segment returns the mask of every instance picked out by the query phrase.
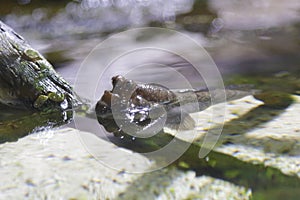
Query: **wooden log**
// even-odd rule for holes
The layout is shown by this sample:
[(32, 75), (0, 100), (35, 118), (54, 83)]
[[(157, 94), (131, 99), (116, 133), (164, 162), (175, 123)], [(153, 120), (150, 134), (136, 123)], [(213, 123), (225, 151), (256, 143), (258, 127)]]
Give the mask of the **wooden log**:
[[(22, 137), (43, 127), (53, 127), (69, 121), (72, 117), (72, 108), (79, 105), (79, 101), (73, 91), (71, 87), (62, 77), (57, 74), (50, 63), (36, 50), (31, 47), (23, 38), (2, 22), (0, 20), (0, 143), (8, 141), (14, 141)], [(12, 117), (7, 117), (7, 114), (14, 116)]]
[(0, 20), (0, 102), (6, 105), (30, 109), (36, 109), (43, 110), (47, 108), (59, 107), (64, 110), (65, 109), (70, 108), (78, 103), (74, 95), (71, 87), (62, 77), (57, 74), (50, 63), (36, 50), (31, 47), (23, 38), (2, 22)]

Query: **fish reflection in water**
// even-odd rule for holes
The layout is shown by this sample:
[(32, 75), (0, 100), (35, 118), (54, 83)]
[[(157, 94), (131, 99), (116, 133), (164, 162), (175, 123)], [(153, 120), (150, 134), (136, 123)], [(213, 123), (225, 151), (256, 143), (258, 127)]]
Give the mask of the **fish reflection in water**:
[[(137, 83), (132, 80), (128, 80), (124, 77), (120, 76), (116, 76), (112, 78), (113, 89), (110, 91), (105, 91), (103, 95), (96, 105), (97, 120), (101, 123), (108, 132), (112, 132), (116, 135), (125, 129), (129, 130), (137, 135), (148, 134), (159, 131), (165, 126), (175, 129), (193, 129), (195, 125), (195, 121), (190, 117), (189, 113), (198, 112), (204, 110), (212, 105), (212, 101), (215, 104), (237, 99), (256, 93), (258, 91), (250, 89), (250, 86), (232, 86), (228, 87), (224, 90), (220, 89), (209, 90), (207, 89), (195, 90), (191, 89), (178, 91), (169, 89), (159, 84), (149, 84)], [(131, 126), (131, 130), (127, 128)]]

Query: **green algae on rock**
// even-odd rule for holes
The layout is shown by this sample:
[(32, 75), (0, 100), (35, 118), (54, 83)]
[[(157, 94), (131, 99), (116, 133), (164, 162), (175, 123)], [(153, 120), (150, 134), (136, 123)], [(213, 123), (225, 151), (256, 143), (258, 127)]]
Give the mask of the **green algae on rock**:
[[(50, 63), (37, 51), (32, 48), (21, 36), (16, 33), (9, 27), (0, 21), (0, 106), (2, 109), (0, 119), (0, 143), (8, 141), (14, 141), (30, 133), (40, 129), (51, 128), (66, 123), (72, 119), (72, 108), (79, 105), (79, 101), (73, 91), (70, 85), (61, 77), (57, 74)], [(6, 115), (14, 115), (13, 119)]]
[(266, 107), (275, 108), (285, 108), (292, 104), (294, 100), (293, 99), (291, 95), (287, 93), (278, 91), (267, 91), (269, 92), (264, 92), (253, 96), (256, 98), (264, 102), (264, 104)]
[(70, 85), (61, 77), (57, 74), (50, 63), (37, 51), (32, 48), (21, 36), (16, 33), (9, 27), (0, 21), (0, 84), (0, 103), (14, 107), (43, 110), (54, 108), (54, 107), (63, 109), (70, 108), (78, 103)]

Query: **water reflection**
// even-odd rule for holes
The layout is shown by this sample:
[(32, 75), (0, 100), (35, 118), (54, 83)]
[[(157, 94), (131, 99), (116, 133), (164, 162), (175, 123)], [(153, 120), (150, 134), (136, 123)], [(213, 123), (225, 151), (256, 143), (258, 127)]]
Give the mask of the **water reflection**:
[[(153, 26), (166, 27), (181, 31), (193, 37), (203, 38), (196, 40), (204, 45), (214, 59), (223, 74), (264, 72), (288, 70), (294, 70), (299, 63), (298, 57), (299, 47), (299, 14), (300, 2), (296, 0), (281, 1), (277, 0), (249, 1), (237, 1), (231, 0), (221, 1), (211, 0), (207, 1), (191, 0), (186, 1), (182, 0), (167, 1), (157, 0), (150, 1), (144, 0), (118, 0), (114, 1), (108, 0), (55, 1), (51, 2), (33, 1), (21, 1), (14, 3), (8, 0), (6, 6), (0, 8), (0, 15), (3, 20), (27, 38), (33, 46), (38, 49), (57, 67), (63, 67), (59, 70), (70, 82), (74, 78), (79, 64), (92, 48), (112, 33), (135, 27)], [(176, 44), (181, 48), (185, 48), (183, 44)], [(170, 63), (176, 63), (175, 59)], [(173, 60), (167, 58), (164, 60)]]
[[(270, 74), (270, 72), (297, 70), (300, 63), (299, 58), (299, 14), (300, 2), (296, 0), (290, 0), (282, 2), (278, 0), (248, 1), (237, 1), (231, 0), (221, 1), (211, 0), (207, 1), (179, 0), (169, 1), (155, 0), (151, 1), (141, 0), (105, 0), (57, 1), (51, 2), (31, 0), (33, 1), (20, 1), (13, 3), (8, 0), (6, 6), (0, 7), (0, 15), (2, 19), (25, 37), (34, 47), (42, 52), (49, 59), (68, 82), (74, 83), (76, 75), (82, 61), (95, 46), (113, 33), (134, 27), (153, 26), (170, 27), (183, 32), (205, 47), (213, 58), (222, 74), (230, 76), (240, 73)], [(144, 66), (144, 70), (135, 71), (130, 78), (146, 82), (159, 82), (171, 88), (184, 88), (184, 84), (180, 83), (169, 74), (166, 79), (166, 70), (163, 66), (171, 67), (188, 77), (190, 82), (200, 82), (199, 77), (195, 78), (193, 68), (186, 62), (171, 55), (157, 56), (151, 53), (151, 56), (140, 55), (118, 63), (119, 70), (128, 69), (138, 63), (155, 61), (163, 65), (157, 66)], [(147, 40), (152, 32), (127, 43), (117, 44), (120, 48), (130, 48)], [(175, 46), (191, 55), (197, 52), (184, 44), (170, 42), (169, 46)], [(117, 73), (113, 71), (106, 78), (102, 88), (97, 91), (98, 96), (102, 94), (104, 89), (109, 88), (110, 78)], [(163, 38), (162, 42), (168, 43), (170, 38)], [(110, 53), (109, 49), (105, 49), (102, 55), (105, 56), (105, 52)]]
[[(185, 33), (203, 45), (214, 59), (222, 73), (228, 75), (235, 75), (239, 73), (253, 73), (261, 75), (257, 81), (277, 89), (283, 85), (288, 88), (293, 85), (297, 86), (294, 92), (300, 87), (296, 81), (298, 76), (291, 76), (289, 80), (284, 78), (277, 80), (269, 73), (277, 71), (285, 72), (299, 69), (300, 62), (299, 57), (300, 48), (299, 44), (300, 24), (300, 0), (287, 0), (283, 1), (275, 0), (225, 0), (221, 1), (213, 0), (175, 0), (171, 1), (155, 0), (75, 0), (51, 1), (23, 0), (13, 1), (3, 0), (0, 9), (0, 18), (22, 35), (36, 48), (41, 51), (57, 67), (61, 67), (57, 70), (70, 82), (73, 82), (81, 62), (91, 49), (97, 44), (113, 33), (135, 27), (152, 26), (171, 28)], [(151, 82), (158, 80), (164, 81), (176, 87), (176, 80), (169, 80), (164, 75), (164, 68), (159, 66), (152, 67), (146, 67), (138, 73), (132, 73), (132, 79), (139, 77), (140, 81)], [(193, 78), (193, 73), (188, 63), (168, 55), (157, 58), (151, 54), (151, 58), (179, 70), (191, 70), (185, 71), (188, 77)], [(190, 54), (194, 54), (194, 49), (190, 49), (183, 43), (169, 43)], [(122, 49), (142, 41), (137, 39), (124, 44), (118, 44)], [(135, 58), (131, 58), (118, 64), (130, 67)], [(0, 120), (14, 118), (16, 113), (3, 115), (3, 111)], [(109, 84), (110, 77), (115, 74), (108, 74), (106, 83)], [(48, 116), (41, 120), (48, 122)], [(104, 89), (108, 89), (110, 85), (104, 85)], [(137, 59), (143, 60), (141, 54)], [(168, 38), (161, 41), (168, 42)], [(108, 49), (103, 50), (109, 53)], [(169, 74), (169, 79), (173, 77)], [(97, 92), (101, 95), (102, 91)], [(91, 77), (87, 76), (87, 80)]]
[[(200, 1), (196, 0), (179, 0), (169, 1), (155, 0), (151, 1), (143, 0), (101, 0), (55, 1), (51, 2), (30, 0), (32, 1), (7, 2), (6, 6), (0, 7), (0, 17), (7, 23), (29, 40), (32, 45), (43, 53), (57, 67), (61, 67), (57, 70), (69, 81), (73, 82), (80, 64), (84, 58), (96, 44), (102, 41), (113, 33), (135, 27), (156, 26), (171, 28), (181, 31), (193, 38), (207, 49), (222, 73), (228, 75), (239, 73), (267, 73), (281, 71), (295, 70), (300, 63), (298, 57), (299, 53), (299, 22), (300, 16), (299, 12), (300, 4), (299, 0), (289, 0), (285, 1), (273, 0), (236, 1), (232, 0), (219, 1), (215, 0)], [(182, 62), (172, 57), (164, 57), (160, 62), (175, 66)], [(186, 45), (177, 43), (178, 48), (184, 49), (188, 52), (193, 53), (193, 49), (185, 49)], [(187, 63), (182, 63), (180, 67), (190, 68)], [(157, 76), (155, 71), (153, 77)]]
[(293, 71), (297, 70), (300, 63), (298, 59), (299, 51), (299, 40), (300, 2), (296, 0), (280, 1), (276, 0), (252, 1), (239, 1), (229, 0), (223, 1), (209, 0), (209, 7), (217, 14), (217, 18), (212, 21), (212, 25), (210, 31), (210, 36), (218, 39), (214, 51), (213, 55), (219, 67), (231, 74), (236, 73), (268, 74), (280, 71)]
[(300, 15), (299, 11), (300, 7), (300, 1), (296, 0), (289, 0), (285, 1), (275, 0), (254, 0), (250, 1), (246, 0), (237, 1), (233, 0), (225, 0), (221, 1), (215, 0), (210, 0), (209, 4), (212, 9), (218, 13), (218, 17), (222, 19), (223, 27), (227, 29), (244, 30), (249, 30), (264, 29), (268, 28), (285, 26), (290, 25), (300, 20)]
[(42, 34), (52, 37), (63, 37), (67, 35), (79, 35), (82, 37), (86, 37), (91, 34), (96, 34), (106, 32), (110, 32), (126, 28), (140, 26), (145, 26), (154, 21), (169, 22), (174, 22), (178, 14), (189, 12), (192, 8), (193, 4), (193, 0), (184, 1), (186, 0), (165, 1), (159, 0), (148, 1), (144, 0), (133, 1), (133, 0), (128, 1), (122, 0), (113, 1), (105, 0), (84, 0), (80, 1), (71, 1), (61, 8), (56, 10), (43, 6), (40, 8), (33, 9), (30, 14), (23, 14), (21, 18), (18, 13), (11, 13), (5, 16), (5, 21), (16, 29), (36, 29)]

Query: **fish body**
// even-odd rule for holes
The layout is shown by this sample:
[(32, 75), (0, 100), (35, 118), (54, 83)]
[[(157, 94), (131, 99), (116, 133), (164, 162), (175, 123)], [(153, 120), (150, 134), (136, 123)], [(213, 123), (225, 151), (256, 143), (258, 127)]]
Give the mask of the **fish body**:
[(204, 110), (212, 105), (212, 101), (215, 104), (233, 100), (241, 98), (245, 96), (253, 94), (254, 90), (245, 89), (241, 90), (235, 88), (229, 87), (224, 90), (216, 89), (209, 91), (208, 89), (194, 90), (195, 89), (177, 91), (175, 90), (171, 90), (161, 85), (155, 84), (143, 84), (128, 80), (121, 76), (116, 76), (112, 78), (113, 88), (111, 91), (105, 91), (103, 96), (98, 102), (96, 106), (96, 111), (99, 122), (109, 129), (114, 126), (119, 126), (114, 122), (117, 120), (125, 120), (129, 124), (133, 123), (139, 125), (144, 129), (154, 125), (161, 120), (165, 120), (164, 125), (174, 128), (178, 128), (180, 123), (182, 129), (190, 129), (194, 127), (195, 123), (193, 119), (188, 114)]

